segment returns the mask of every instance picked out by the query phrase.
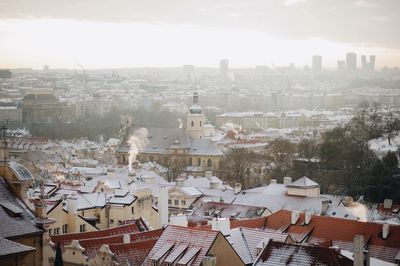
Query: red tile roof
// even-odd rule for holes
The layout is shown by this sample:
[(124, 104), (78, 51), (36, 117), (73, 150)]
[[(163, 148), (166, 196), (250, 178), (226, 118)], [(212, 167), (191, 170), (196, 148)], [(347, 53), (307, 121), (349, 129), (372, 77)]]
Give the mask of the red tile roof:
[(110, 250), (115, 254), (116, 259), (118, 263), (126, 265), (142, 265), (148, 255), (156, 243), (158, 239), (149, 239), (147, 240), (143, 240), (131, 243), (126, 243), (113, 244), (109, 245)]
[(377, 211), (382, 214), (388, 216), (393, 216), (400, 215), (400, 204), (393, 204), (391, 208), (384, 208), (384, 204), (382, 203), (377, 207)]
[(343, 256), (332, 249), (328, 248), (309, 246), (304, 246), (272, 241), (270, 241), (261, 254), (259, 258), (254, 265), (293, 265), (300, 266), (319, 265), (340, 266), (353, 265), (353, 261)]
[[(301, 214), (296, 224), (289, 226), (286, 232), (292, 234), (302, 235), (309, 231), (307, 242), (321, 242), (332, 241), (332, 245), (337, 245), (341, 248), (352, 250), (352, 244), (355, 235), (364, 235), (364, 238), (370, 252), (371, 257), (375, 257), (382, 260), (393, 262), (396, 255), (400, 250), (400, 226), (390, 226), (388, 238), (383, 240), (382, 235), (382, 225), (368, 222), (363, 222), (324, 216), (312, 216), (310, 223), (304, 226), (304, 214)], [(267, 217), (266, 228), (278, 229), (284, 225), (291, 222), (291, 211), (281, 210)], [(384, 254), (380, 251), (384, 249)]]
[(202, 261), (207, 254), (212, 245), (213, 245), (214, 241), (220, 232), (199, 228), (191, 227), (184, 227), (174, 226), (168, 225), (146, 259), (143, 265), (151, 265), (151, 260), (156, 257), (159, 258), (169, 254), (173, 253), (175, 249), (180, 248), (181, 246), (186, 244), (188, 246), (182, 253), (183, 257), (181, 258), (186, 260), (185, 255), (190, 254), (190, 256), (195, 258), (191, 265), (200, 265)]
[(112, 228), (102, 230), (87, 232), (58, 235), (50, 236), (53, 243), (59, 242), (63, 246), (69, 244), (72, 240), (91, 239), (106, 237), (114, 236), (123, 234), (134, 233), (139, 233), (143, 231), (147, 231), (148, 230), (141, 219), (137, 219), (135, 223), (132, 223)]
[[(260, 218), (246, 219), (239, 219), (241, 220), (231, 219), (230, 222), (230, 228), (232, 229), (240, 227), (245, 228), (250, 228), (261, 229), (265, 228), (265, 226), (267, 218), (265, 217), (258, 217)], [(211, 230), (211, 225), (202, 225), (199, 227), (192, 223), (192, 226), (198, 228), (206, 229)]]

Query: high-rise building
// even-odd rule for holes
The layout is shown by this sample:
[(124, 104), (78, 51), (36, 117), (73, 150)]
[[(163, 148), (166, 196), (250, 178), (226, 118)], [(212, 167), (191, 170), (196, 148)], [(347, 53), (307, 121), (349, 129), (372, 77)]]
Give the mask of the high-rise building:
[(368, 63), (366, 57), (366, 55), (362, 55), (361, 58), (361, 66), (363, 70), (364, 68), (364, 70), (368, 68)]
[(370, 55), (369, 69), (373, 71), (375, 70), (375, 64), (376, 56), (374, 55)]
[(346, 69), (352, 71), (357, 69), (357, 54), (353, 53), (354, 52), (350, 52), (346, 54)]
[(346, 62), (343, 60), (338, 60), (337, 63), (337, 69), (340, 70), (344, 70), (346, 65)]
[(220, 62), (220, 76), (221, 80), (226, 81), (228, 79), (229, 67), (229, 61), (226, 59), (222, 59)]
[(194, 66), (192, 65), (183, 65), (182, 68), (183, 68), (184, 76), (187, 82), (189, 82), (193, 81), (194, 77)]
[(375, 69), (375, 60), (376, 56), (374, 55), (370, 55), (369, 59), (369, 63), (367, 60), (367, 56), (366, 55), (362, 55), (361, 58), (362, 65), (362, 69), (365, 70), (374, 71)]
[(321, 71), (322, 69), (322, 56), (318, 55), (314, 55), (313, 57), (312, 55), (312, 70), (315, 71)]

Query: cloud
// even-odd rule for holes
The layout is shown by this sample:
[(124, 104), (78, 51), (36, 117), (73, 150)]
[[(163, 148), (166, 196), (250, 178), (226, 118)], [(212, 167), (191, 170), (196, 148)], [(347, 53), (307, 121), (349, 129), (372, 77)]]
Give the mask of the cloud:
[(338, 42), (372, 44), (394, 48), (400, 48), (400, 36), (397, 29), (400, 24), (400, 17), (397, 13), (400, 8), (400, 0), (383, 0), (379, 1), (371, 0), (320, 0), (316, 1), (304, 0), (254, 0), (250, 1), (236, 0), (131, 0), (35, 0), (16, 0), (10, 1), (0, 0), (0, 19), (62, 19), (104, 22), (118, 22), (161, 23), (173, 25), (194, 25), (208, 27), (229, 28), (262, 31), (285, 38), (296, 40), (318, 37)]
[(284, 3), (284, 5), (288, 6), (291, 5), (297, 4), (299, 3), (309, 1), (307, 0), (285, 0)]

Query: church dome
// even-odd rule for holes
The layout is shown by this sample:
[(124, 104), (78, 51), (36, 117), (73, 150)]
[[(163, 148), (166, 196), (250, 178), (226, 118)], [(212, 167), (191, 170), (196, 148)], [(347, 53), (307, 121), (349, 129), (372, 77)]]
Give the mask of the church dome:
[(197, 104), (193, 104), (190, 108), (189, 110), (190, 114), (200, 114), (202, 113), (202, 109), (201, 106)]

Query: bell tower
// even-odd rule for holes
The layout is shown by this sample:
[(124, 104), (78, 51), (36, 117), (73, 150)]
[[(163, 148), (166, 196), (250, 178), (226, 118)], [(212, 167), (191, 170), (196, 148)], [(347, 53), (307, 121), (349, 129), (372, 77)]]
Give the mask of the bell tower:
[(189, 110), (189, 114), (187, 116), (186, 130), (189, 136), (193, 139), (200, 139), (204, 137), (204, 124), (206, 119), (204, 114), (202, 114), (202, 109), (200, 105), (198, 104), (199, 96), (197, 91), (194, 91), (193, 96), (193, 103)]

